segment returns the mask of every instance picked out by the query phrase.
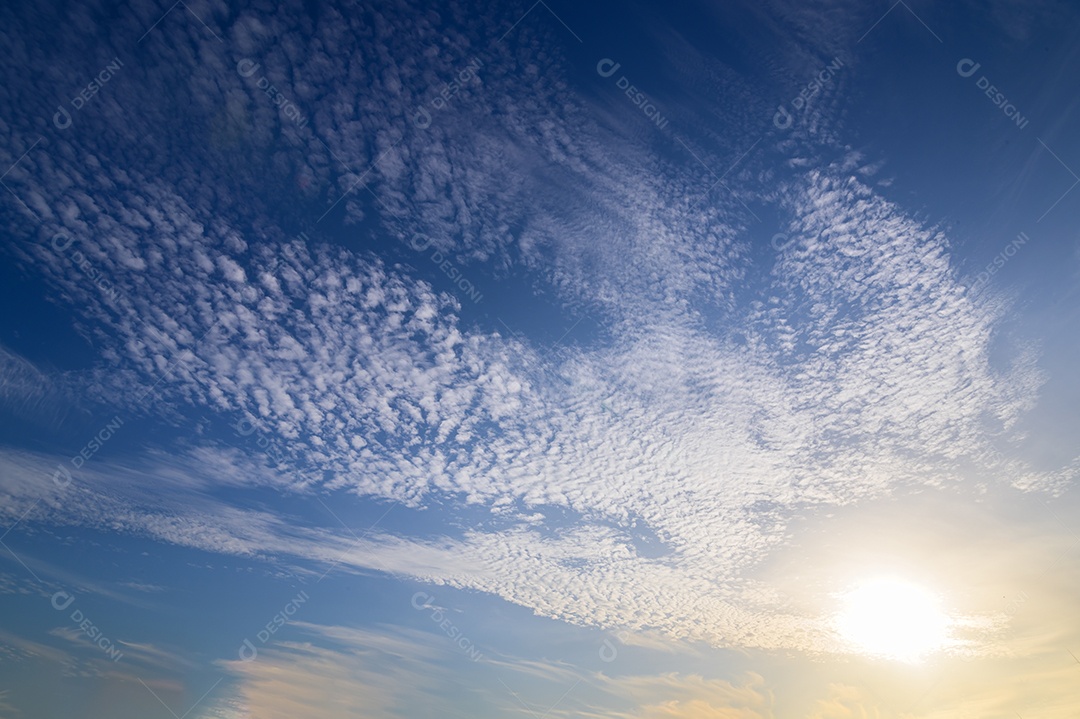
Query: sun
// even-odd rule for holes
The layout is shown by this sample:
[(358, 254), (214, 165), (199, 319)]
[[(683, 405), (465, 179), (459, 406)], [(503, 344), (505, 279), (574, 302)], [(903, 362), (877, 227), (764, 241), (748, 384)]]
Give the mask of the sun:
[(843, 606), (836, 619), (836, 625), (840, 635), (849, 646), (862, 654), (909, 663), (918, 663), (928, 655), (945, 647), (949, 639), (951, 619), (940, 607), (940, 602), (934, 594), (919, 586), (895, 579), (875, 579), (863, 583), (842, 597)]

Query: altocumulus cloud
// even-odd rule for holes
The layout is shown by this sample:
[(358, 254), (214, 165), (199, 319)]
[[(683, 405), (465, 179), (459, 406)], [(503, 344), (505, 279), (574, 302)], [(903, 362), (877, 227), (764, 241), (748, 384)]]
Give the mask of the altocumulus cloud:
[[(89, 318), (108, 329), (110, 358), (126, 372), (111, 390), (112, 371), (99, 377), (101, 395), (119, 401), (123, 382), (153, 383), (174, 357), (184, 357), (163, 392), (166, 403), (210, 408), (225, 417), (252, 416), (287, 441), (298, 462), (327, 471), (326, 486), (423, 507), (436, 496), (495, 510), (503, 527), (473, 530), (438, 543), (376, 536), (345, 560), (508, 597), (546, 615), (587, 624), (658, 627), (676, 636), (750, 646), (822, 645), (805, 618), (789, 617), (739, 598), (739, 576), (779, 542), (798, 506), (846, 503), (887, 493), (899, 484), (962, 482), (964, 461), (996, 467), (981, 422), (989, 415), (1008, 428), (1029, 404), (1040, 377), (1026, 358), (1001, 371), (991, 366), (987, 352), (999, 307), (968, 294), (951, 266), (944, 237), (913, 222), (854, 180), (820, 174), (792, 199), (796, 228), (807, 237), (778, 262), (771, 291), (745, 309), (744, 344), (710, 336), (689, 319), (642, 327), (611, 345), (573, 350), (545, 366), (537, 351), (517, 340), (460, 326), (454, 301), (371, 260), (327, 248), (255, 253), (245, 262), (243, 239), (157, 241), (115, 276), (131, 306), (118, 321), (100, 309)], [(213, 519), (222, 542), (185, 538), (182, 520), (157, 537), (240, 552), (255, 535), (233, 529), (225, 509)], [(571, 523), (543, 533), (529, 527), (524, 515), (547, 507), (570, 509)], [(262, 546), (326, 559), (315, 534)], [(632, 528), (636, 521), (648, 527), (664, 548), (660, 558), (641, 555)], [(1051, 488), (1055, 477), (1030, 471), (1014, 480), (1030, 487)], [(91, 290), (57, 272), (55, 280), (93, 306)], [(196, 222), (178, 211), (170, 226)]]
[[(1072, 472), (1042, 473), (992, 452), (991, 438), (1012, 428), (1032, 404), (1041, 379), (1033, 352), (1019, 352), (1008, 367), (991, 363), (990, 346), (1005, 307), (989, 292), (972, 293), (952, 264), (947, 236), (910, 218), (838, 165), (811, 172), (774, 193), (788, 213), (790, 242), (764, 271), (752, 261), (738, 196), (696, 206), (695, 179), (666, 166), (671, 183), (639, 177), (645, 153), (604, 158), (598, 123), (536, 68), (527, 69), (534, 95), (566, 101), (537, 103), (535, 132), (491, 109), (510, 106), (515, 54), (542, 45), (530, 32), (484, 57), (484, 73), (422, 132), (408, 125), (409, 112), (439, 89), (471, 52), (419, 55), (380, 76), (347, 51), (353, 19), (329, 12), (312, 34), (323, 44), (309, 55), (274, 54), (272, 40), (291, 18), (245, 13), (226, 29), (244, 57), (258, 57), (269, 80), (313, 119), (307, 128), (284, 128), (276, 109), (238, 76), (231, 59), (195, 26), (185, 46), (155, 45), (185, 73), (196, 116), (212, 116), (251, 104), (251, 128), (236, 141), (263, 148), (301, 144), (311, 152), (280, 151), (267, 167), (236, 169), (199, 152), (160, 175), (133, 157), (125, 168), (97, 159), (109, 149), (60, 141), (29, 153), (9, 179), (27, 206), (15, 209), (25, 238), (18, 251), (81, 316), (82, 329), (102, 348), (99, 368), (80, 377), (81, 388), (100, 401), (160, 418), (204, 410), (226, 424), (250, 422), (285, 449), (285, 471), (208, 447), (211, 470), (186, 459), (164, 511), (134, 489), (105, 498), (81, 486), (86, 502), (43, 501), (38, 519), (104, 526), (219, 552), (295, 556), (328, 563), (353, 542), (333, 529), (287, 528), (281, 516), (233, 507), (194, 488), (241, 484), (242, 468), (256, 467), (249, 482), (299, 493), (341, 491), (462, 517), (483, 509), (491, 520), (438, 540), (371, 534), (343, 562), (495, 594), (565, 621), (608, 627), (654, 627), (674, 636), (737, 646), (831, 648), (813, 621), (745, 597), (745, 574), (783, 541), (789, 521), (800, 513), (881, 496), (901, 486), (961, 484), (974, 466), (1030, 490), (1059, 490)], [(248, 197), (236, 172), (308, 173), (328, 207), (340, 202), (346, 223), (366, 217), (350, 191), (363, 171), (369, 166), (386, 236), (463, 237), (462, 256), (500, 273), (514, 265), (533, 272), (567, 304), (590, 309), (611, 338), (549, 356), (527, 341), (461, 319), (461, 302), (379, 256), (325, 243), (289, 241), (269, 212), (279, 196)], [(33, 495), (28, 472), (51, 459), (5, 453), (4, 489), (23, 509)], [(115, 290), (105, 296), (48, 243), (63, 232)], [(393, 48), (396, 17), (356, 29), (374, 48)], [(468, 147), (455, 148), (446, 136), (475, 117), (488, 115)], [(345, 88), (365, 87), (371, 100), (304, 105)], [(507, 157), (544, 169), (502, 183)], [(94, 472), (106, 486), (124, 483), (102, 461)], [(130, 123), (102, 96), (103, 122)], [(133, 88), (148, 82), (137, 65), (125, 64)], [(753, 272), (764, 274), (755, 292), (737, 292)], [(600, 210), (573, 201), (584, 192), (600, 198)], [(118, 101), (126, 90), (119, 80), (102, 90)], [(542, 213), (522, 209), (534, 195)], [(315, 470), (299, 480), (288, 468)], [(417, 32), (438, 34), (427, 19)]]

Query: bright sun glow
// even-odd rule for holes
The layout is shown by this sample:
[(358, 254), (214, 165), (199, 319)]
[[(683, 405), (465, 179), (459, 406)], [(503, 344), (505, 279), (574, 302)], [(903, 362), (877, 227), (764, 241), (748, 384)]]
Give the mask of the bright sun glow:
[(843, 597), (843, 606), (837, 618), (839, 633), (854, 648), (864, 654), (911, 663), (917, 662), (927, 655), (942, 648), (948, 641), (950, 619), (940, 608), (935, 596), (921, 587), (897, 580), (879, 579), (861, 585)]

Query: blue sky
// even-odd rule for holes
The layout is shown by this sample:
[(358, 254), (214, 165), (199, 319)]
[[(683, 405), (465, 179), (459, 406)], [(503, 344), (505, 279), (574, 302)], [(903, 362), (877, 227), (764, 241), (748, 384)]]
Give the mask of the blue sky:
[(0, 11), (5, 69), (0, 337), (0, 717), (472, 717), (1063, 717), (1075, 715), (1080, 634), (1070, 600), (1077, 593), (1077, 384), (1080, 173), (1075, 86), (1080, 13), (1066, 2), (613, 4), (225, 4), (189, 1), (173, 4), (10, 5)]

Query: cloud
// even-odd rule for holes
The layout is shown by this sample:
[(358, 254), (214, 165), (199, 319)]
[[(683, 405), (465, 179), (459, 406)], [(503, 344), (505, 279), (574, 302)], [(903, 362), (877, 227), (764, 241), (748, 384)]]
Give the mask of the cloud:
[[(390, 625), (369, 629), (296, 623), (303, 640), (282, 641), (260, 651), (254, 660), (219, 662), (236, 683), (215, 704), (205, 709), (202, 715), (218, 717), (267, 716), (345, 716), (363, 706), (369, 717), (410, 715), (445, 702), (448, 695), (457, 696), (459, 703), (443, 705), (450, 714), (471, 710), (461, 703), (462, 680), (469, 675), (473, 688), (466, 702), (478, 713), (528, 713), (524, 708), (539, 695), (548, 697), (546, 708), (551, 716), (628, 717), (661, 717), (702, 715), (746, 719), (771, 718), (771, 697), (761, 676), (749, 675), (740, 683), (678, 675), (607, 677), (569, 665), (515, 658), (464, 667), (441, 660), (449, 645), (420, 632)], [(551, 704), (560, 694), (564, 700)]]
[(666, 674), (657, 676), (637, 676), (606, 679), (602, 685), (605, 691), (616, 697), (630, 700), (635, 706), (625, 712), (595, 709), (586, 716), (634, 719), (678, 719), (696, 717), (711, 719), (768, 719), (774, 716), (771, 692), (766, 688), (764, 679), (758, 675), (750, 675), (739, 684), (693, 675)]
[(122, 586), (142, 592), (152, 593), (163, 592), (166, 588), (162, 586), (138, 581), (128, 581), (120, 583)]
[(58, 376), (41, 371), (32, 363), (0, 345), (0, 410), (21, 422), (31, 422), (38, 428), (44, 427), (53, 428), (63, 423), (74, 407), (75, 403)]
[(364, 676), (338, 652), (309, 645), (282, 644), (281, 648), (264, 652), (258, 661), (247, 664), (235, 662), (227, 667), (240, 678), (237, 696), (229, 702), (229, 708), (235, 712), (234, 716), (256, 716), (271, 719), (290, 717), (351, 717), (362, 713), (366, 716), (393, 716), (393, 702), (385, 686), (386, 678), (375, 674)]
[(829, 688), (829, 696), (825, 699), (818, 700), (814, 710), (806, 719), (881, 719), (882, 715), (877, 707), (865, 705), (862, 694), (858, 688), (833, 683)]
[[(504, 13), (486, 14), (468, 38), (439, 18), (396, 9), (351, 13), (329, 7), (315, 19), (298, 12), (205, 15), (206, 28), (179, 9), (148, 36), (143, 51), (77, 120), (96, 133), (56, 135), (29, 151), (7, 180), (27, 207), (15, 206), (21, 263), (36, 270), (100, 354), (76, 382), (100, 406), (179, 429), (196, 417), (217, 433), (133, 458), (89, 464), (65, 496), (40, 486), (63, 457), (6, 450), (1, 456), (9, 513), (32, 511), (28, 519), (96, 527), (209, 551), (373, 569), (494, 594), (548, 616), (590, 626), (652, 630), (726, 646), (832, 650), (827, 632), (814, 618), (755, 602), (745, 591), (747, 574), (788, 541), (794, 519), (917, 487), (965, 487), (978, 472), (1031, 491), (1060, 492), (1075, 478), (1075, 464), (1052, 473), (1031, 468), (1008, 442), (1044, 379), (1030, 347), (1001, 362), (992, 350), (1007, 305), (961, 276), (946, 232), (913, 218), (852, 175), (854, 157), (775, 182), (745, 131), (734, 132), (739, 150), (705, 141), (657, 140), (669, 149), (614, 146), (600, 104), (560, 81), (559, 25), (529, 23), (503, 44)], [(564, 311), (586, 313), (600, 327), (590, 342), (573, 336), (555, 351), (471, 313), (406, 244), (418, 232), (497, 283), (522, 273)], [(376, 532), (356, 540), (335, 525), (298, 525), (281, 502), (245, 506), (240, 499), (274, 491), (294, 497), (356, 498), (436, 514), (447, 529), (435, 538)], [(763, 258), (744, 202), (776, 203), (792, 244)], [(425, 132), (409, 120), (476, 56), (483, 64)], [(291, 123), (237, 65), (247, 57), (311, 122)], [(113, 38), (137, 36), (154, 21), (143, 11), (118, 20)], [(56, 111), (19, 86), (9, 96), (45, 119)], [(356, 230), (381, 239), (351, 250), (339, 235)], [(714, 175), (745, 153), (722, 193)], [(175, 97), (186, 109), (139, 103), (148, 96)], [(10, 378), (33, 377), (32, 367), (8, 359)], [(33, 123), (11, 128), (13, 149)], [(295, 176), (311, 182), (311, 194), (287, 181)], [(28, 58), (43, 61), (43, 48), (26, 45)], [(172, 129), (184, 140), (160, 150)]]
[[(290, 626), (301, 634), (302, 641), (281, 641), (261, 649), (253, 660), (220, 661), (219, 665), (233, 678), (234, 684), (224, 697), (201, 712), (202, 717), (356, 717), (389, 717), (407, 715), (434, 709), (440, 705), (453, 716), (456, 710), (441, 693), (447, 689), (447, 672), (436, 660), (442, 654), (425, 634), (398, 627), (367, 629), (296, 622)], [(461, 694), (459, 686), (453, 693)]]
[(56, 663), (69, 669), (76, 663), (74, 657), (66, 651), (38, 642), (26, 639), (16, 634), (0, 629), (0, 638), (4, 643), (4, 661), (14, 661), (37, 660)]
[(20, 711), (8, 701), (10, 690), (4, 690), (0, 692), (0, 715), (4, 716), (7, 719), (12, 719), (18, 716), (22, 716), (22, 712)]

